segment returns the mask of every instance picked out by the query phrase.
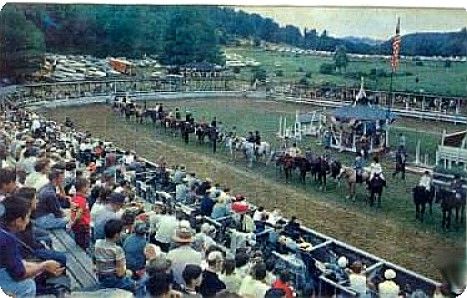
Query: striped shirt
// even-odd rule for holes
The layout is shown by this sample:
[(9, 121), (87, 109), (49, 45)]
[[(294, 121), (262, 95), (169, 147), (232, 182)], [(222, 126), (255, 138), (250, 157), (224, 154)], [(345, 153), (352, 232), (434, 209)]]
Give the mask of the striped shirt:
[(116, 275), (116, 262), (121, 261), (124, 263), (126, 263), (125, 255), (123, 249), (114, 242), (110, 241), (106, 239), (100, 239), (96, 241), (95, 248), (96, 267), (97, 275), (101, 275), (110, 276)]

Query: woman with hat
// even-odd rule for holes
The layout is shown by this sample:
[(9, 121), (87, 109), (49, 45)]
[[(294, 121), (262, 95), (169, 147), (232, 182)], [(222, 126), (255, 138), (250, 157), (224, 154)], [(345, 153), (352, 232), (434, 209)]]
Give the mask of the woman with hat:
[(395, 298), (399, 297), (400, 288), (396, 283), (394, 280), (396, 277), (396, 272), (392, 269), (386, 269), (384, 273), (384, 275), (385, 281), (379, 284), (378, 287), (379, 296), (381, 297), (390, 298)]
[(172, 239), (178, 247), (172, 250), (167, 254), (167, 258), (172, 262), (172, 268), (174, 276), (175, 282), (182, 285), (185, 284), (183, 277), (183, 271), (187, 264), (201, 265), (202, 259), (202, 255), (191, 247), (191, 243), (193, 242), (193, 236), (189, 223), (185, 223), (182, 221), (179, 225), (175, 232), (175, 234)]

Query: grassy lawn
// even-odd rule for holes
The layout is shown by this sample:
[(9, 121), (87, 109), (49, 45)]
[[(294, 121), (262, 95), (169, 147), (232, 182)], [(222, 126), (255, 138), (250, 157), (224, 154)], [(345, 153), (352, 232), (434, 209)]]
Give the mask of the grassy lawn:
[[(260, 62), (267, 72), (269, 79), (278, 82), (298, 82), (307, 72), (311, 72), (310, 83), (320, 85), (327, 82), (339, 85), (359, 86), (361, 78), (348, 78), (341, 75), (325, 75), (318, 73), (321, 63), (333, 63), (332, 58), (301, 55), (297, 56), (291, 53), (282, 53), (266, 51), (258, 48), (248, 47), (229, 47), (224, 49), (228, 55), (235, 53), (241, 55), (245, 58), (252, 58)], [(452, 63), (450, 68), (446, 68), (443, 62), (428, 62), (424, 61), (422, 66), (418, 66), (412, 61), (402, 61), (395, 77), (393, 79), (393, 91), (401, 91), (418, 92), (422, 90), (427, 93), (455, 96), (467, 96), (467, 63), (463, 62)], [(375, 59), (370, 61), (350, 59), (347, 69), (347, 73), (358, 72), (364, 72), (368, 74), (370, 70), (374, 68), (381, 69), (390, 74), (389, 62)], [(389, 90), (390, 77), (382, 77), (375, 80), (366, 77), (366, 85), (367, 89)], [(251, 68), (243, 68), (238, 76), (240, 80), (250, 81), (252, 76)], [(283, 70), (283, 77), (275, 77), (277, 70)], [(298, 72), (299, 68), (303, 68), (303, 72)], [(407, 71), (413, 75), (406, 76)], [(419, 83), (415, 80), (418, 75)]]
[[(409, 174), (405, 183), (394, 179), (388, 174), (389, 187), (384, 193), (383, 208), (379, 210), (369, 208), (364, 201), (365, 192), (359, 187), (357, 201), (353, 203), (345, 200), (347, 188), (343, 186), (339, 187), (332, 181), (327, 192), (322, 192), (309, 180), (305, 186), (295, 181), (285, 186), (283, 176), (277, 173), (274, 166), (257, 165), (253, 170), (247, 170), (244, 160), (232, 161), (227, 154), (220, 152), (214, 156), (208, 145), (197, 145), (193, 142), (186, 146), (180, 138), (174, 138), (149, 124), (141, 125), (128, 122), (110, 112), (109, 107), (99, 106), (84, 107), (50, 110), (47, 115), (62, 122), (67, 115), (82, 129), (87, 129), (97, 136), (105, 138), (125, 148), (134, 149), (144, 157), (155, 160), (161, 155), (165, 156), (170, 164), (185, 164), (189, 169), (197, 172), (200, 177), (209, 176), (223, 185), (230, 185), (235, 193), (245, 193), (255, 204), (264, 206), (268, 209), (279, 207), (287, 216), (296, 215), (307, 225), (320, 231), (397, 263), (432, 277), (439, 278), (436, 272), (433, 253), (441, 249), (465, 246), (465, 228), (458, 226), (449, 232), (443, 232), (440, 228), (440, 212), (438, 206), (434, 206), (433, 216), (427, 216), (426, 222), (422, 224), (414, 221), (414, 209), (409, 191), (419, 178)], [(213, 114), (230, 126), (236, 124), (240, 133), (259, 128), (263, 133), (263, 137), (269, 141), (277, 129), (279, 116), (287, 114), (291, 120), (297, 107), (293, 104), (273, 103), (263, 101), (245, 102), (241, 100), (226, 99), (210, 100), (185, 100), (166, 102), (167, 106), (179, 106), (183, 109), (187, 108), (194, 112), (196, 118), (204, 115), (208, 121)], [(312, 139), (309, 144), (316, 151), (322, 150)], [(345, 154), (338, 154), (339, 158), (351, 160), (352, 156)], [(386, 168), (386, 174), (391, 170)]]

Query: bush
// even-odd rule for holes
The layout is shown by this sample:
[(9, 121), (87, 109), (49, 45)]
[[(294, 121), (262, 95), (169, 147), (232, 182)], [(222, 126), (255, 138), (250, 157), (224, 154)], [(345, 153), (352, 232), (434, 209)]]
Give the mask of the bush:
[(234, 67), (233, 69), (233, 73), (238, 74), (239, 74), (241, 70), (240, 67)]
[(297, 70), (297, 72), (304, 72), (304, 71), (303, 67), (299, 67)]
[(312, 77), (312, 73), (313, 72), (310, 71), (306, 72), (305, 77), (307, 78), (311, 78)]
[(256, 79), (261, 82), (265, 82), (266, 80), (266, 70), (260, 67), (259, 67), (255, 69), (253, 75), (253, 81), (257, 80)]
[(423, 66), (424, 65), (422, 61), (416, 61), (415, 65), (418, 66)]
[(283, 70), (277, 70), (276, 72), (276, 76), (279, 77), (283, 77), (284, 73)]
[(378, 68), (372, 68), (368, 74), (371, 77), (386, 77), (390, 76), (384, 69)]
[(323, 74), (327, 74), (329, 75), (334, 73), (335, 69), (335, 65), (331, 63), (322, 63), (320, 66), (320, 73)]
[(444, 67), (447, 68), (451, 67), (451, 61), (450, 60), (446, 60), (445, 63)]

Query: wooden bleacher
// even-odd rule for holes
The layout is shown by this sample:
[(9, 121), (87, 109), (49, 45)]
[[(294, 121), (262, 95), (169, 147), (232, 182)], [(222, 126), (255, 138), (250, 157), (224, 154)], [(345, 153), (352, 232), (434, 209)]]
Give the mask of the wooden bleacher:
[(95, 290), (99, 288), (94, 269), (94, 265), (91, 257), (87, 254), (77, 245), (72, 237), (63, 229), (56, 229), (51, 231), (54, 249), (65, 253), (67, 258), (67, 266), (66, 270), (67, 274), (71, 280), (71, 291), (78, 291)]

